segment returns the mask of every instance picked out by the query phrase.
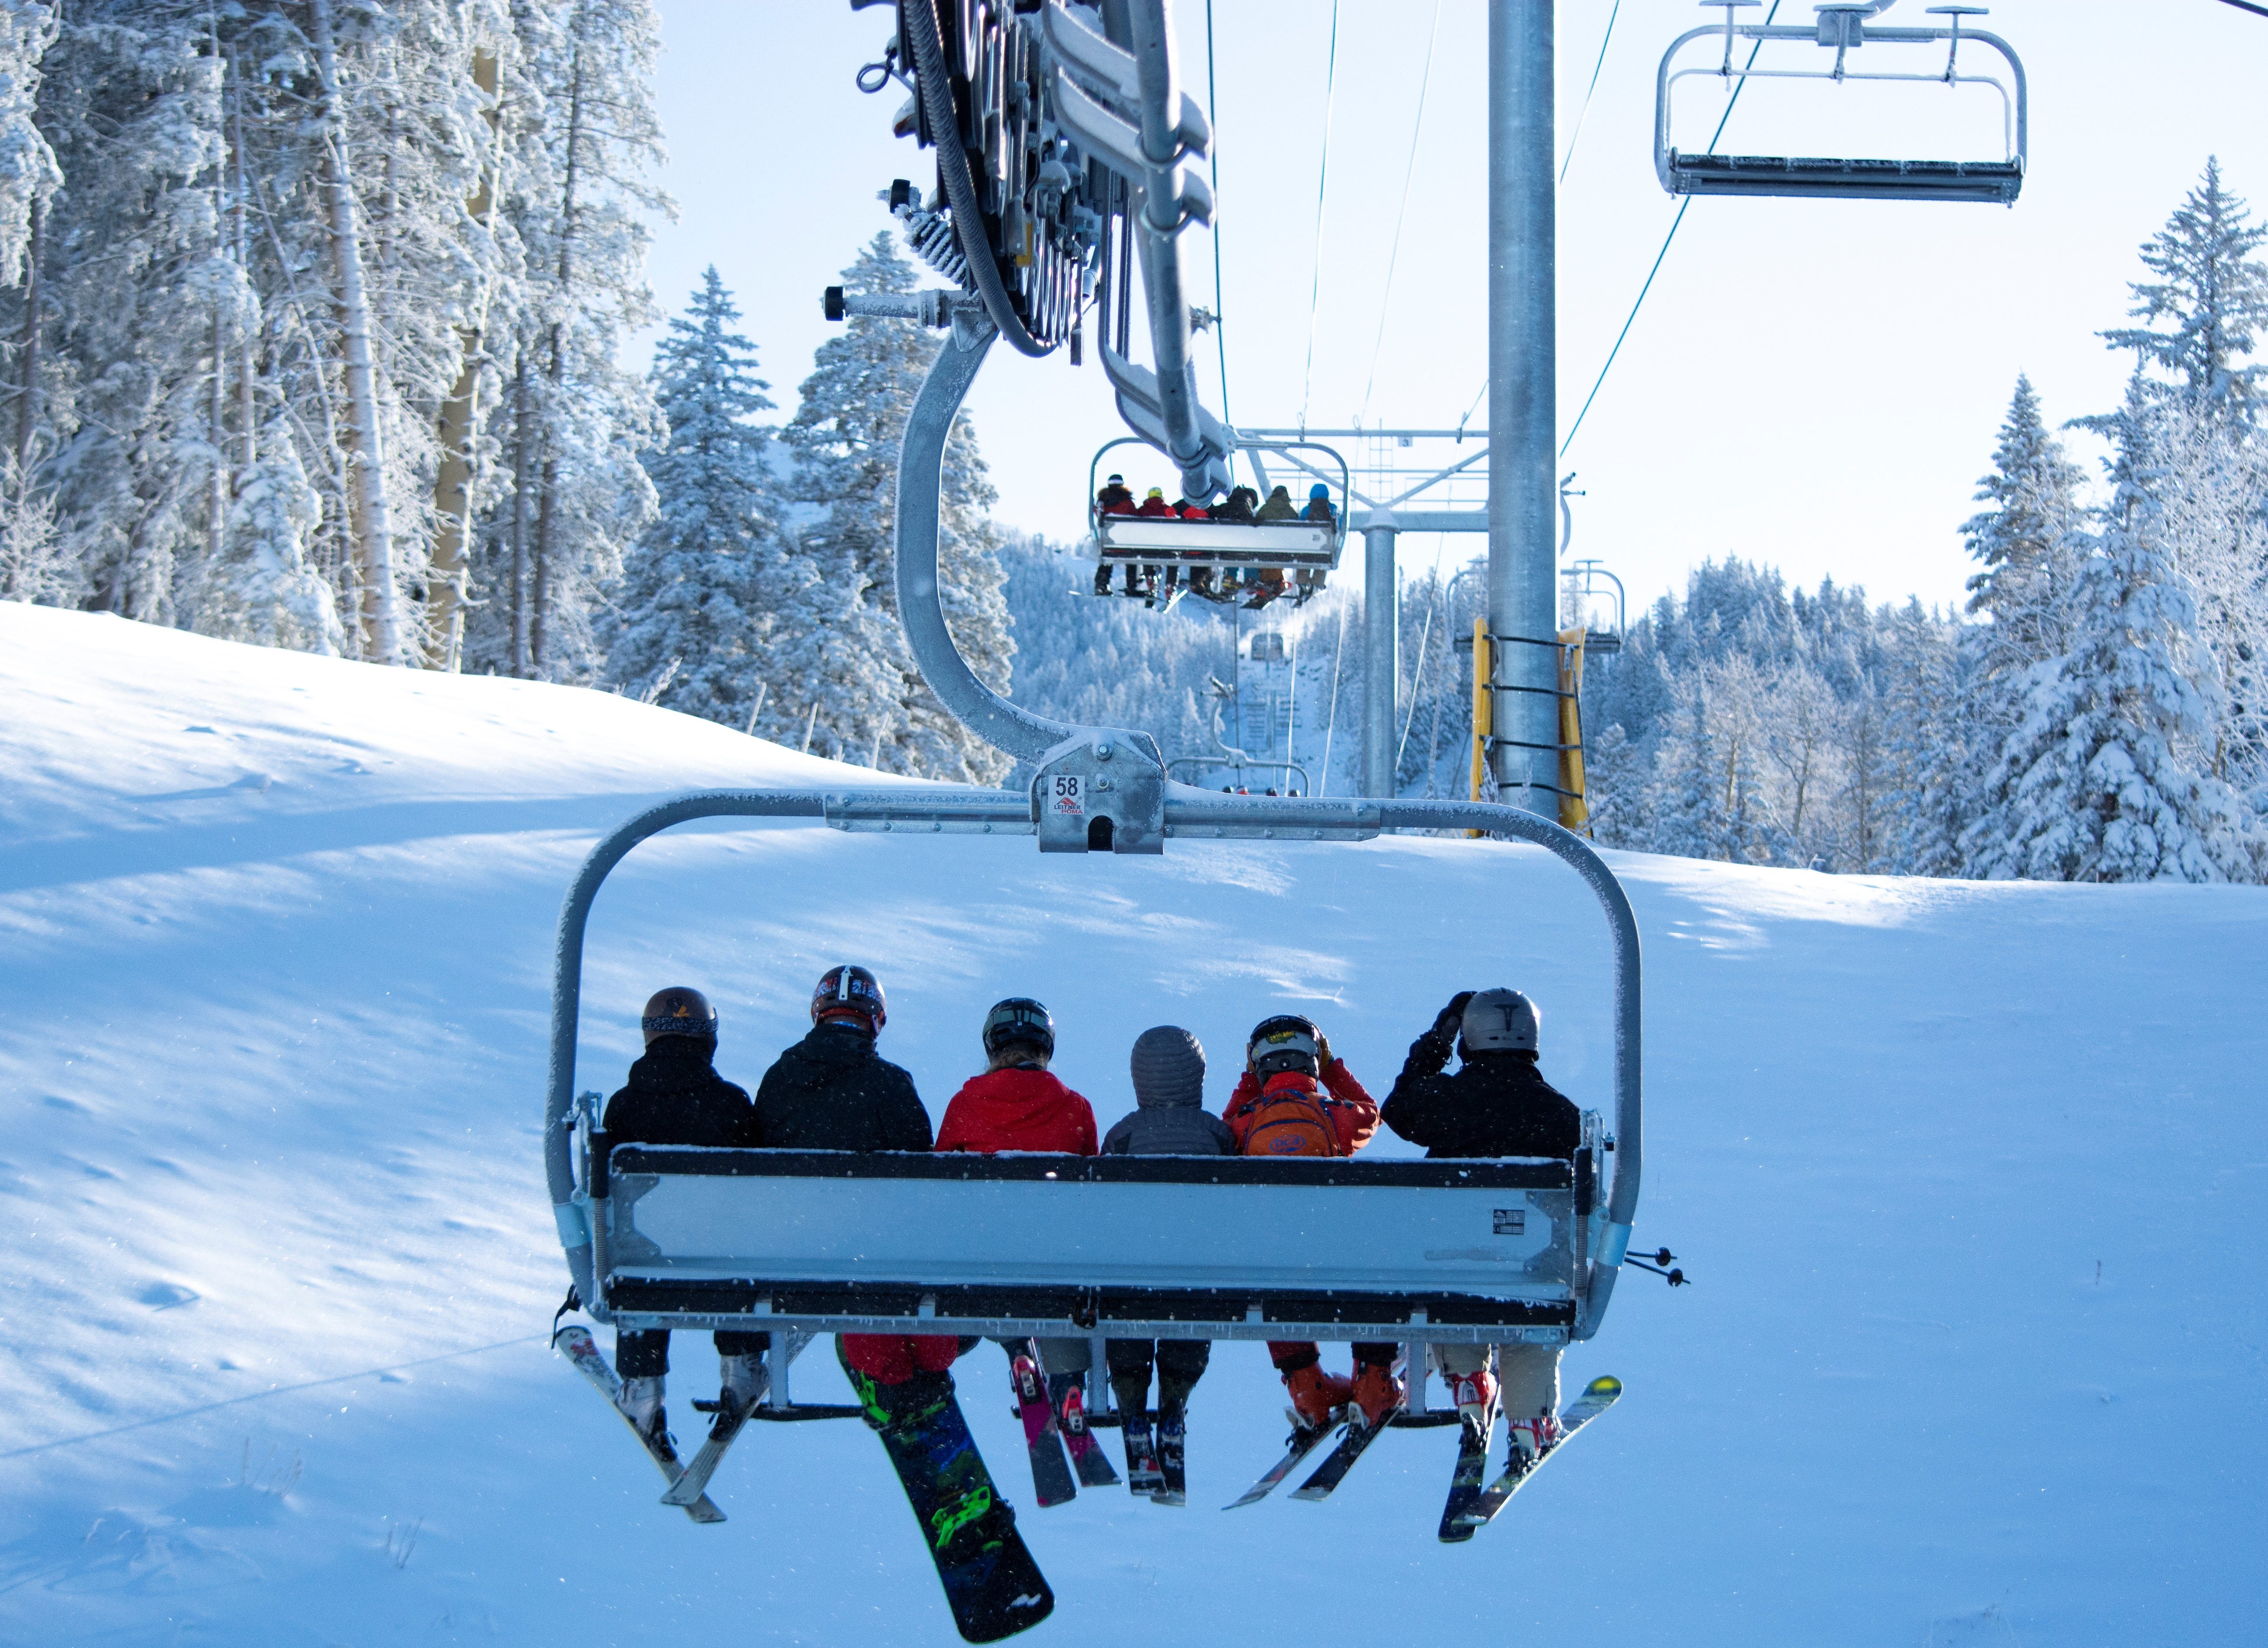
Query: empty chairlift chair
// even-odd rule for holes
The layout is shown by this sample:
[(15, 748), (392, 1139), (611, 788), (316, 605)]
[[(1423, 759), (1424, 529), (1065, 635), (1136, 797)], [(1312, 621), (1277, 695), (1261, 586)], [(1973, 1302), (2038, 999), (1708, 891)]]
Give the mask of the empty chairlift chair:
[[(1673, 195), (1720, 195), (2015, 202), (2026, 173), (2029, 100), (2024, 69), (2012, 48), (1996, 34), (1962, 26), (1964, 17), (1984, 15), (1984, 8), (1960, 5), (1929, 7), (1928, 14), (1948, 18), (1945, 27), (1878, 27), (1870, 20), (1886, 6), (1864, 0), (1817, 5), (1815, 26), (1772, 26), (1736, 22), (1738, 11), (1761, 0), (1704, 0), (1706, 8), (1724, 11), (1725, 21), (1690, 30), (1672, 43), (1657, 72), (1654, 164), (1663, 188)], [(1969, 159), (1896, 159), (1690, 152), (1673, 146), (1672, 120), (1675, 89), (1683, 80), (1714, 77), (1733, 89), (1751, 80), (1934, 83), (1948, 87), (1991, 86), (2001, 99), (2003, 151), (1999, 157)], [(1874, 48), (1869, 63), (1892, 48), (1894, 63), (1914, 63), (1912, 48), (1945, 47), (1942, 63), (1932, 69), (1860, 66), (1855, 54)], [(1792, 67), (1785, 52), (1767, 51), (1776, 42), (1804, 42), (1833, 55), (1832, 66)], [(1998, 53), (2008, 76), (1962, 70), (1962, 48), (1968, 43)], [(1686, 48), (1704, 40), (1721, 40), (1722, 51), (1714, 63), (1676, 66)], [(1746, 55), (1736, 51), (1740, 41), (1753, 42)]]

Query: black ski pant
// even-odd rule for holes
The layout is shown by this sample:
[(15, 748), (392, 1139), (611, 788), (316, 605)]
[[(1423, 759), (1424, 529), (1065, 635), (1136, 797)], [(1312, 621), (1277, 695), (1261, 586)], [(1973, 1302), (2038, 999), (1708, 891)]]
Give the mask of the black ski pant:
[(1209, 1364), (1211, 1342), (1200, 1340), (1112, 1340), (1106, 1342), (1106, 1357), (1110, 1380), (1121, 1410), (1130, 1415), (1147, 1410), (1149, 1388), (1153, 1361), (1157, 1372), (1161, 1407), (1185, 1403), (1189, 1392), (1202, 1377)]
[[(670, 1329), (616, 1332), (616, 1372), (622, 1379), (663, 1376), (668, 1372)], [(718, 1330), (712, 1335), (719, 1357), (762, 1355), (770, 1348), (770, 1334)]]

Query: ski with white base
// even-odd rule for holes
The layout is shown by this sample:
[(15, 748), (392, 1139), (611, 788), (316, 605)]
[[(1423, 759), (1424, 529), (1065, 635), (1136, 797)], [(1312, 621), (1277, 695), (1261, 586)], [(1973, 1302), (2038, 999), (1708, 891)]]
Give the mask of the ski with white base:
[(1593, 1379), (1577, 1401), (1559, 1412), (1560, 1435), (1553, 1446), (1532, 1459), (1516, 1450), (1511, 1462), (1461, 1519), (1476, 1530), (1491, 1520), (1548, 1459), (1558, 1453), (1573, 1436), (1615, 1403), (1623, 1392), (1620, 1380), (1610, 1375)]
[[(683, 1467), (665, 1436), (656, 1438), (640, 1431), (618, 1405), (622, 1384), (586, 1328), (571, 1324), (555, 1332), (552, 1344), (608, 1402), (674, 1488), (683, 1473)], [(681, 1507), (691, 1520), (703, 1525), (725, 1522), (727, 1516), (703, 1494)]]
[(661, 1504), (680, 1506), (688, 1505), (705, 1494), (706, 1484), (768, 1391), (768, 1374), (760, 1381), (759, 1387), (745, 1404), (728, 1408), (722, 1399), (717, 1403), (696, 1402), (696, 1409), (713, 1415), (709, 1436), (678, 1479), (662, 1497)]

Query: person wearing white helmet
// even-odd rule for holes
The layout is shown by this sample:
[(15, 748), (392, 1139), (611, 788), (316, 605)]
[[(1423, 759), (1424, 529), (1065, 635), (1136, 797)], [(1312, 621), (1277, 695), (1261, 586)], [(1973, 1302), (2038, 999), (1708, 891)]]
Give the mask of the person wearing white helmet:
[[(1578, 1107), (1545, 1081), (1538, 1068), (1539, 1016), (1534, 1004), (1519, 991), (1502, 988), (1457, 994), (1415, 1043), (1381, 1111), (1381, 1121), (1398, 1137), (1427, 1147), (1429, 1158), (1573, 1157), (1580, 1144), (1581, 1122)], [(1513, 1447), (1539, 1456), (1557, 1440), (1559, 1347), (1531, 1344), (1445, 1345), (1432, 1346), (1434, 1362), (1451, 1387), (1462, 1416), (1478, 1431), (1490, 1428), (1500, 1396)], [(1453, 1049), (1462, 1056), (1459, 1070), (1445, 1074)], [(1487, 1369), (1493, 1348), (1501, 1388)]]

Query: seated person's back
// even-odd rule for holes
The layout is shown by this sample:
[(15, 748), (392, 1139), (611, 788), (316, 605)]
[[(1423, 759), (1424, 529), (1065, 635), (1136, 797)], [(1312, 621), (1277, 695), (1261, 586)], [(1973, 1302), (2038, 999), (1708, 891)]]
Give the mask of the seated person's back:
[(755, 1144), (771, 1149), (927, 1151), (932, 1139), (930, 1122), (908, 1071), (878, 1056), (875, 1044), (887, 1012), (880, 986), (863, 967), (832, 968), (820, 982), (812, 1000), (813, 1030), (784, 1051), (765, 1074), (755, 1100)]
[[(1381, 1110), (1381, 1121), (1400, 1137), (1428, 1147), (1428, 1158), (1572, 1157), (1580, 1144), (1580, 1109), (1541, 1076), (1535, 1048), (1535, 1016), (1532, 1004), (1512, 990), (1490, 990), (1466, 997), (1443, 1011), (1435, 1026), (1418, 1039)], [(1463, 1057), (1461, 1070), (1444, 1073), (1453, 1041)]]
[(1289, 498), (1287, 488), (1279, 484), (1272, 489), (1266, 502), (1260, 506), (1256, 518), (1262, 521), (1293, 520), (1298, 519), (1298, 511)]
[(1029, 998), (1009, 998), (992, 1008), (983, 1030), (989, 1069), (967, 1082), (949, 1103), (937, 1135), (937, 1150), (976, 1151), (1026, 1151), (1090, 1156), (1096, 1153), (1096, 1132), (1091, 1105), (1047, 1069), (1053, 1049), (1053, 1026), (1043, 1006)]
[(658, 991), (648, 1002), (643, 1021), (646, 1049), (630, 1069), (627, 1085), (608, 1099), (601, 1122), (612, 1144), (635, 1143), (742, 1148), (754, 1143), (755, 1112), (747, 1091), (718, 1076), (712, 1066), (717, 1046), (715, 1014), (701, 992), (682, 986)]
[(1102, 1141), (1101, 1153), (1108, 1155), (1233, 1155), (1240, 1152), (1236, 1137), (1226, 1123), (1204, 1108), (1204, 1055), (1195, 1036), (1182, 1027), (1167, 1026), (1146, 1030), (1135, 1042), (1130, 1062), (1138, 1108), (1115, 1123)]

